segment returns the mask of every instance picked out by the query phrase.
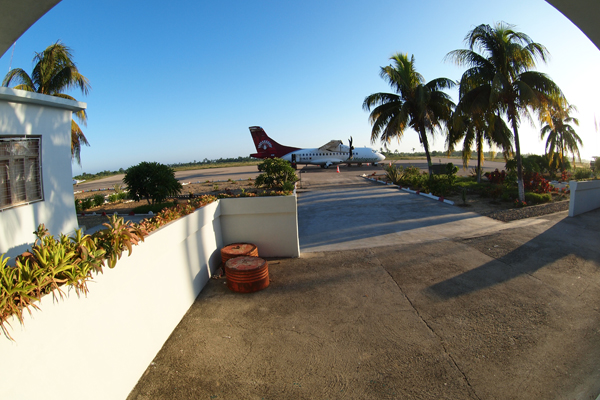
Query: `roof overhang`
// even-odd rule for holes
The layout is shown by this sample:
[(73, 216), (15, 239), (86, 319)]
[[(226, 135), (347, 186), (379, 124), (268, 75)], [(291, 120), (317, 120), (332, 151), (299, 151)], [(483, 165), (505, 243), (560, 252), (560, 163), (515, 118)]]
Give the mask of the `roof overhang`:
[[(0, 0), (0, 56), (2, 56), (19, 37), (32, 25), (47, 12), (60, 2), (60, 0)], [(600, 49), (600, 24), (597, 23), (600, 19), (600, 5), (597, 0), (545, 0), (569, 19)]]
[(0, 0), (0, 56), (2, 56), (23, 33), (40, 18), (62, 0)]
[(568, 18), (572, 22), (600, 49), (600, 25), (598, 22), (600, 19), (600, 2), (597, 0), (545, 0), (550, 4)]

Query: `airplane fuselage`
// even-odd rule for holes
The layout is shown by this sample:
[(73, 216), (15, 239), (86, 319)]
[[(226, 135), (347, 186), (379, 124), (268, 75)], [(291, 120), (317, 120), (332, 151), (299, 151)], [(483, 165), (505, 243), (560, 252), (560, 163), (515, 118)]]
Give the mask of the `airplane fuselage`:
[(249, 127), (257, 152), (249, 156), (262, 159), (277, 157), (288, 161), (294, 165), (301, 164), (308, 164), (319, 165), (324, 168), (341, 163), (352, 164), (372, 163), (376, 165), (379, 162), (384, 160), (385, 156), (373, 149), (365, 147), (361, 148), (356, 148), (344, 145), (341, 140), (332, 140), (328, 143), (318, 148), (307, 148), (303, 149), (281, 145), (269, 137), (260, 126)]
[(329, 151), (316, 148), (309, 148), (293, 151), (281, 157), (283, 159), (295, 164), (308, 164), (325, 166), (326, 167), (343, 163), (378, 163), (386, 158), (374, 150), (369, 148), (355, 148), (352, 152), (352, 158), (350, 158), (350, 154), (348, 146), (341, 145), (339, 151)]

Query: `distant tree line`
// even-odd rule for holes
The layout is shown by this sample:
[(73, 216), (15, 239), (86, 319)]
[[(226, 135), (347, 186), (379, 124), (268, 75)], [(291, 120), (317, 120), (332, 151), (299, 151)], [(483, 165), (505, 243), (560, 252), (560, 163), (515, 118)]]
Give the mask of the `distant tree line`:
[[(240, 157), (242, 156), (234, 158), (222, 158), (210, 160), (205, 158), (201, 161), (194, 160), (189, 162), (181, 163), (165, 164), (168, 166), (175, 169), (181, 168), (200, 167), (210, 165), (215, 165), (233, 163), (240, 163), (256, 161), (258, 160), (251, 157)], [(120, 174), (124, 174), (128, 171), (122, 167), (118, 170), (112, 171), (107, 170), (99, 172), (95, 174), (91, 174), (84, 172), (80, 175), (74, 176), (74, 179), (81, 180), (91, 180), (103, 178)]]
[[(426, 157), (426, 152), (399, 152), (396, 150), (392, 151), (384, 150), (380, 152), (387, 157), (393, 159), (398, 157), (399, 158), (408, 157), (412, 158), (417, 157)], [(463, 158), (463, 151), (437, 151), (435, 150), (430, 152), (430, 157), (452, 157)], [(484, 152), (484, 157), (492, 159), (498, 156), (502, 156), (502, 152)]]
[(80, 175), (74, 176), (74, 179), (81, 180), (89, 180), (98, 179), (115, 175), (120, 174), (124, 174), (126, 171), (122, 168), (118, 169), (120, 170), (115, 171), (111, 171), (107, 170), (99, 172), (95, 174), (91, 174), (84, 172)]
[(207, 166), (205, 165), (221, 164), (230, 163), (245, 162), (256, 161), (256, 159), (249, 157), (242, 157), (240, 156), (235, 158), (222, 158), (210, 160), (205, 158), (201, 161), (196, 160), (185, 163), (179, 163), (167, 164), (168, 166), (173, 168), (182, 167)]

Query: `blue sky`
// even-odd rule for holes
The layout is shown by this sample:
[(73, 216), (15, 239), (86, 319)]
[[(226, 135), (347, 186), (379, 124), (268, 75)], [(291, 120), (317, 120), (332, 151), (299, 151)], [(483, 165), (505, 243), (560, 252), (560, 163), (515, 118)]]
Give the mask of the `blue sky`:
[[(255, 150), (247, 127), (260, 124), (278, 143), (298, 147), (317, 147), (330, 140), (354, 138), (354, 146), (370, 146), (371, 127), (361, 102), (371, 93), (391, 90), (379, 76), (379, 68), (389, 64), (389, 57), (397, 51), (415, 55), (417, 69), (428, 80), (440, 77), (459, 79), (464, 69), (442, 60), (449, 51), (464, 47), (463, 39), (468, 31), (480, 23), (509, 22), (548, 48), (552, 56), (550, 62), (537, 68), (553, 77), (579, 111), (580, 126), (578, 131), (584, 142), (582, 158), (600, 155), (600, 133), (596, 132), (597, 97), (600, 92), (600, 51), (566, 18), (543, 0), (527, 0), (495, 2), (468, 1), (330, 1), (326, 0), (197, 2), (184, 0), (169, 2), (146, 0), (92, 2), (64, 0), (30, 28), (0, 60), (0, 71), (4, 76), (10, 65), (31, 71), (33, 55), (58, 39), (72, 48), (78, 68), (91, 82), (92, 92), (86, 97), (74, 92), (75, 98), (88, 104), (89, 122), (83, 131), (92, 145), (82, 149), (82, 168), (74, 163), (73, 174), (125, 168), (143, 161), (170, 163), (248, 155)], [(544, 144), (539, 138), (539, 126), (523, 122), (521, 146), (524, 153), (544, 153)], [(408, 130), (400, 143), (393, 142), (389, 149), (409, 152), (420, 147), (416, 134)], [(444, 150), (444, 137), (435, 137), (433, 150)], [(379, 141), (371, 146), (380, 149)]]

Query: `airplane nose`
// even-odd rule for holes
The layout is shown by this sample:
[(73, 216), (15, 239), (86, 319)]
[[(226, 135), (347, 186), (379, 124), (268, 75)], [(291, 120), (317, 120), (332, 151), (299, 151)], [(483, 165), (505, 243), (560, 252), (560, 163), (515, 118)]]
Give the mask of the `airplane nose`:
[(378, 160), (381, 161), (385, 160), (385, 156), (383, 154), (379, 153), (377, 155)]

